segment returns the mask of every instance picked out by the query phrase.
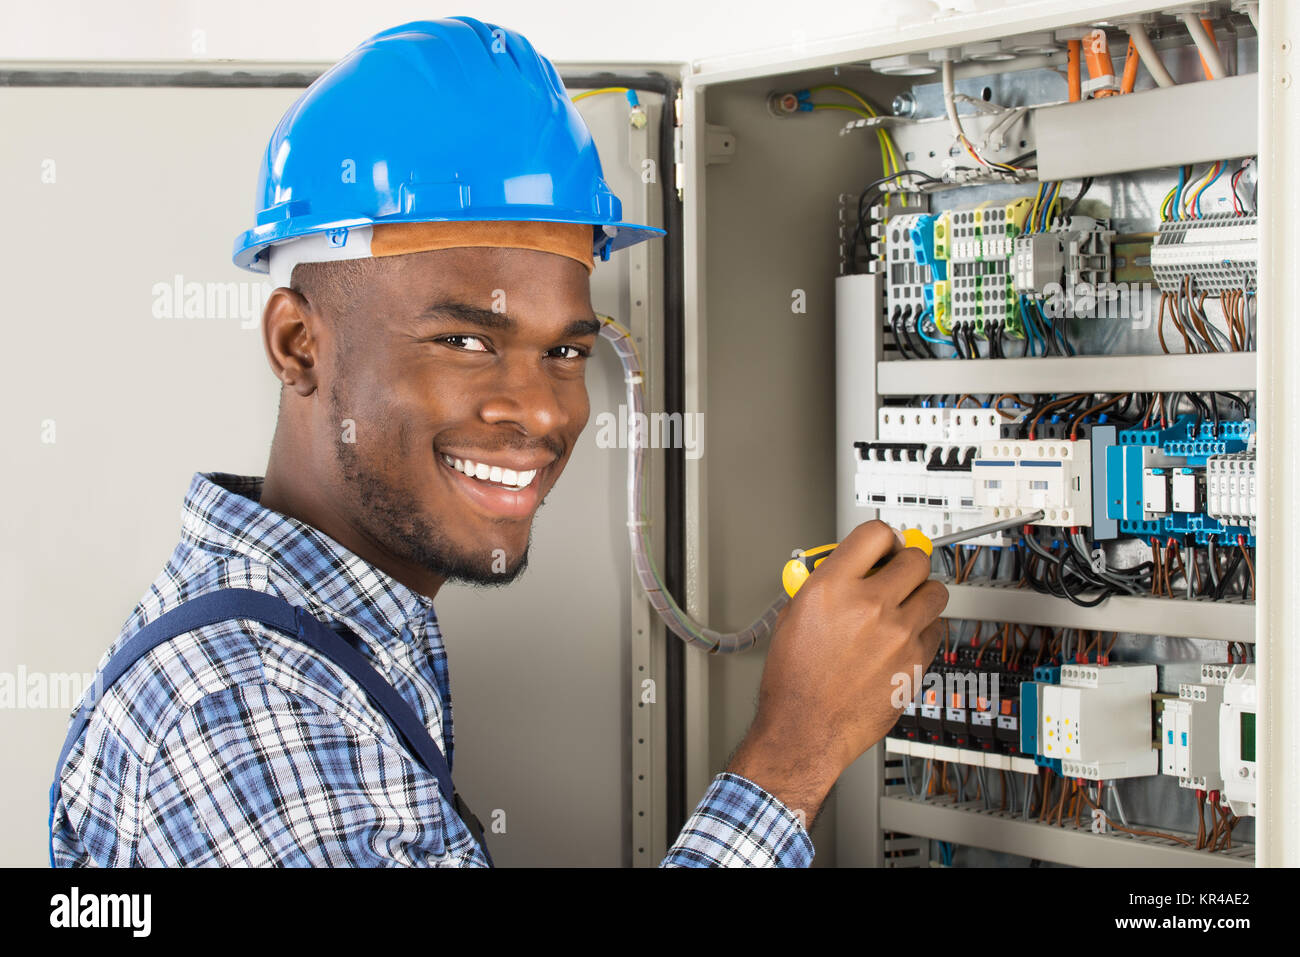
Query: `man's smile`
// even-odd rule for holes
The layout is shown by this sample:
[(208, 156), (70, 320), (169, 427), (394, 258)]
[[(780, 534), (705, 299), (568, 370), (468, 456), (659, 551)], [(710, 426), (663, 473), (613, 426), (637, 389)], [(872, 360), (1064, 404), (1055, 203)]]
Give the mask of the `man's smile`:
[(455, 487), (480, 511), (489, 513), (493, 518), (517, 519), (530, 517), (540, 504), (544, 484), (550, 476), (550, 467), (556, 460), (554, 456), (524, 455), (509, 452), (481, 453), (482, 461), (467, 453), (459, 455), (447, 451), (435, 450), (435, 456)]

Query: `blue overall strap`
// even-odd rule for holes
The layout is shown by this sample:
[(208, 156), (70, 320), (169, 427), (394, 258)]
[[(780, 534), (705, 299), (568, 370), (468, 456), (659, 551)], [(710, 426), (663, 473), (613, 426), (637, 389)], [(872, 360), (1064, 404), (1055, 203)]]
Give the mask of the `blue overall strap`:
[(445, 756), (413, 709), (355, 648), (337, 633), (304, 610), (275, 595), (245, 588), (231, 588), (208, 593), (187, 601), (141, 628), (113, 654), (77, 711), (60, 754), (50, 795), (51, 866), (54, 862), (53, 841), (53, 817), (59, 795), (61, 771), (73, 747), (84, 732), (98, 699), (143, 656), (168, 640), (206, 626), (235, 619), (250, 619), (293, 636), (342, 669), (365, 691), (373, 705), (387, 718), (416, 758), (436, 778), (442, 797), (455, 811), (479, 845), (491, 866), (481, 824), (455, 791)]

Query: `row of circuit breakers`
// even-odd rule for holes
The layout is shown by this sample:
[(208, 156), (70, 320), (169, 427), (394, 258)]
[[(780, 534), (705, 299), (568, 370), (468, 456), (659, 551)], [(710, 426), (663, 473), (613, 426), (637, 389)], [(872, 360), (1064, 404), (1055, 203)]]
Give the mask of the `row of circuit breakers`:
[[(1036, 425), (1035, 439), (1018, 438), (1024, 424), (990, 408), (914, 407), (888, 406), (878, 410), (877, 442), (857, 442), (856, 504), (879, 510), (879, 518), (898, 528), (918, 528), (932, 537), (1041, 509), (1046, 513), (1038, 526), (1090, 528), (1093, 541), (1106, 542), (1126, 535), (1142, 538), (1184, 536), (1201, 545), (1211, 543), (1255, 545), (1257, 498), (1254, 419), (1209, 421), (1182, 414), (1165, 428), (1119, 428), (1101, 421), (1073, 426), (1045, 420)], [(972, 544), (1002, 546), (1014, 544), (1014, 535), (1003, 532), (972, 540)]]
[(1256, 814), (1256, 688), (1254, 664), (1202, 664), (1199, 683), (1181, 683), (1177, 696), (1157, 692), (1156, 664), (1069, 664), (1034, 667), (1031, 678), (1018, 672), (979, 669), (973, 648), (964, 648), (952, 664), (934, 664), (915, 702), (909, 704), (885, 741), (888, 752), (929, 759), (1032, 774), (1043, 766), (1067, 778), (1102, 781), (1164, 774), (1176, 778), (1181, 787), (1207, 792), (1218, 791), (1238, 817)]
[(1152, 280), (1162, 293), (1178, 292), (1188, 280), (1196, 292), (1210, 295), (1255, 289), (1258, 257), (1257, 216), (1221, 213), (1161, 222), (1155, 235), (1118, 236), (1104, 221), (1077, 215), (1036, 226), (1028, 222), (1036, 212), (1034, 197), (1024, 197), (1008, 202), (992, 201), (939, 214), (921, 213), (890, 216), (883, 231), (873, 226), (887, 281), (886, 318), (907, 324), (929, 319), (946, 338), (960, 325), (982, 338), (994, 329), (1016, 339), (1025, 339), (1025, 305), (1044, 304), (1057, 314), (1086, 316), (1113, 310), (1115, 301), (1128, 302), (1128, 284)]

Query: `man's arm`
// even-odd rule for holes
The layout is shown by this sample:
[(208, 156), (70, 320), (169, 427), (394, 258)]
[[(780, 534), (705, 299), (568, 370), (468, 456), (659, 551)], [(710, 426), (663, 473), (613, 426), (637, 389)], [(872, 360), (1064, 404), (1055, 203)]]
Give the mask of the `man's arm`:
[(136, 864), (150, 866), (486, 866), (486, 861), (459, 819), (443, 804), (436, 779), (402, 750), (346, 724), (309, 701), (269, 684), (243, 684), (208, 695), (192, 706), (168, 732), (146, 775)]
[(729, 771), (716, 777), (660, 867), (807, 867), (812, 861), (814, 848), (802, 821), (779, 800), (751, 780)]
[[(757, 715), (725, 773), (716, 779), (663, 865), (667, 866), (806, 866), (813, 856), (805, 828), (817, 815), (837, 777), (897, 722), (899, 703), (894, 700), (900, 677), (910, 686), (914, 668), (929, 666), (939, 645), (937, 618), (948, 601), (945, 587), (929, 579), (930, 557), (918, 549), (902, 549), (900, 536), (881, 521), (861, 523), (818, 568), (778, 617), (761, 680)], [(886, 558), (888, 562), (868, 576), (869, 571)]]

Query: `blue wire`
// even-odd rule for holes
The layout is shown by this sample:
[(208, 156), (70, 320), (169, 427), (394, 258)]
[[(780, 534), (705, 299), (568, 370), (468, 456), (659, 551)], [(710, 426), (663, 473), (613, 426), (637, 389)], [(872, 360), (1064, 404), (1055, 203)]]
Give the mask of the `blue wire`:
[(1200, 218), (1202, 214), (1201, 209), (1201, 198), (1221, 175), (1226, 167), (1226, 164), (1221, 164), (1219, 170), (1206, 186), (1197, 193), (1195, 204), (1196, 217)]
[(1020, 306), (1023, 324), (1030, 339), (1029, 355), (1045, 354), (1045, 344), (1044, 344), (1042, 353), (1035, 353), (1034, 348), (1039, 342), (1041, 338), (1036, 328), (1031, 314), (1026, 305), (1026, 296), (1020, 296)]
[(1182, 219), (1182, 196), (1185, 180), (1185, 174), (1186, 168), (1180, 166), (1179, 171), (1179, 182), (1174, 197), (1173, 208), (1172, 210), (1174, 219)]

